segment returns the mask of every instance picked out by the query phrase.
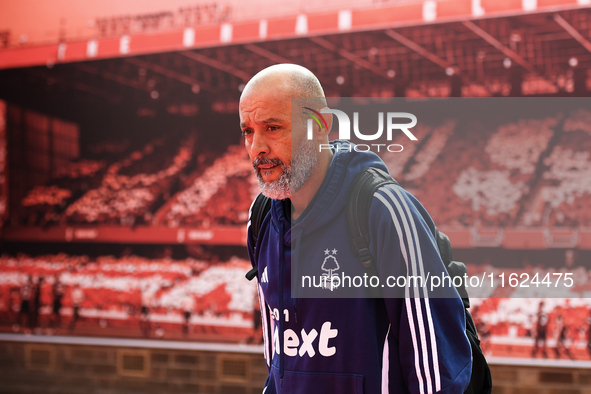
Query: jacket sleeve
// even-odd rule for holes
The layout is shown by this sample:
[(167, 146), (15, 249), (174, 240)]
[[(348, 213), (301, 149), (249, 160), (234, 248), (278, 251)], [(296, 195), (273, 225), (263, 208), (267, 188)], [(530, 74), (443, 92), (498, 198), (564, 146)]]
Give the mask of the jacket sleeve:
[[(381, 283), (385, 283), (384, 298), (390, 324), (388, 340), (393, 351), (388, 353), (389, 365), (400, 365), (401, 374), (410, 393), (463, 393), (470, 380), (472, 359), (470, 344), (465, 333), (465, 313), (463, 304), (451, 282), (446, 286), (430, 287), (441, 278), (449, 277), (439, 254), (433, 234), (434, 225), (427, 212), (414, 196), (398, 186), (391, 185), (380, 188), (375, 194), (370, 211), (370, 249), (376, 261)], [(401, 378), (393, 370), (387, 375), (392, 379)], [(397, 286), (391, 286), (397, 278)]]

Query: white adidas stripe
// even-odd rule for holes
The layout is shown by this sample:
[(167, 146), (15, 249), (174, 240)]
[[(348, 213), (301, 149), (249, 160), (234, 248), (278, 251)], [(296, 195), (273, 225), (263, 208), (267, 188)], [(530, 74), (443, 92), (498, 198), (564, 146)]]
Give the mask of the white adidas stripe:
[[(421, 305), (423, 301), (420, 293), (420, 289), (415, 288), (415, 294), (413, 298), (413, 301), (415, 305), (415, 312), (417, 316), (417, 322), (420, 338), (421, 352), (423, 356), (423, 366), (428, 394), (433, 392), (433, 388), (429, 363), (429, 351), (427, 343), (423, 313)], [(390, 191), (385, 188), (379, 189), (384, 192), (395, 204), (401, 217), (406, 236), (406, 241), (408, 244), (411, 260), (412, 270), (409, 275), (419, 275), (420, 269), (417, 269), (417, 264), (422, 264), (422, 261), (417, 262), (417, 258), (415, 246), (414, 247), (416, 241), (409, 227), (409, 221), (413, 222), (412, 217), (407, 219), (402, 208), (397, 200)]]
[[(422, 264), (422, 259), (418, 258), (417, 248), (419, 249), (419, 243), (415, 236), (416, 228), (412, 232), (409, 226), (409, 222), (414, 225), (414, 221), (411, 215), (406, 216), (399, 202), (389, 190), (385, 188), (379, 189), (387, 194), (390, 199), (394, 202), (402, 219), (410, 254), (412, 265), (412, 271), (411, 275), (421, 275), (424, 279)], [(423, 297), (427, 297), (425, 291), (421, 296), (421, 288), (415, 287), (415, 297), (413, 297), (416, 310), (418, 327), (421, 340), (421, 350), (423, 357), (423, 365), (427, 387), (427, 393), (432, 393), (433, 391), (430, 367), (429, 364), (429, 351), (427, 343), (423, 313), (422, 309)], [(409, 207), (404, 206), (407, 213)], [(399, 193), (399, 198), (403, 200)], [(415, 249), (415, 243), (417, 247)]]
[(261, 283), (268, 283), (268, 278), (267, 267), (265, 267), (264, 271), (263, 269), (263, 274), (261, 276)]
[(267, 364), (270, 368), (271, 362), (271, 355), (269, 355), (268, 344), (270, 339), (268, 331), (267, 310), (266, 302), (262, 288), (261, 289), (260, 283), (257, 287), (257, 290), (259, 298), (259, 303), (261, 311), (262, 323), (262, 328), (265, 347), (264, 345), (264, 356)]
[(382, 387), (381, 394), (389, 394), (389, 342), (388, 344), (389, 337), (389, 333), (391, 328), (390, 324), (384, 341), (383, 353), (382, 364)]
[[(420, 288), (413, 288), (414, 312), (409, 298), (406, 299), (407, 308), (410, 314), (409, 322), (415, 357), (415, 363), (420, 391), (424, 394), (424, 388), (421, 369), (424, 371), (428, 393), (432, 393), (434, 387), (436, 391), (440, 390), (441, 383), (436, 342), (427, 290), (423, 288), (423, 298), (420, 294)], [(399, 234), (400, 245), (410, 276), (419, 274), (424, 278), (424, 269), (419, 239), (414, 220), (407, 204), (399, 190), (392, 186), (379, 189), (390, 198), (391, 202), (376, 192), (375, 196), (386, 206), (390, 213), (394, 224)], [(418, 357), (418, 351), (414, 323), (414, 314), (415, 312), (421, 340), (421, 350), (423, 357), (422, 369)], [(406, 253), (406, 247), (403, 240), (401, 225), (390, 202), (394, 204), (402, 220), (410, 255), (410, 261)], [(425, 331), (424, 317), (421, 304), (425, 305), (429, 335), (428, 340)], [(430, 359), (433, 358), (433, 368), (434, 376), (431, 377)], [(429, 358), (428, 342), (433, 352)], [(398, 198), (393, 195), (392, 191), (397, 194)], [(401, 206), (400, 201), (404, 207)]]
[[(428, 327), (430, 335), (430, 341), (432, 348), (433, 365), (435, 382), (435, 391), (441, 391), (441, 379), (440, 375), (436, 336), (431, 312), (429, 296), (427, 288), (423, 288), (424, 292), (424, 296), (425, 308), (427, 316)], [(389, 188), (397, 194), (410, 218), (410, 210), (405, 200), (402, 196), (400, 190), (392, 185)], [(424, 267), (422, 256), (422, 249), (417, 246), (420, 272), (421, 277), (425, 278)], [(410, 220), (411, 225), (415, 239), (416, 245), (419, 246), (419, 240), (415, 222), (414, 220)]]
[[(405, 302), (408, 314), (410, 315), (408, 320), (413, 346), (415, 365), (415, 369), (417, 376), (417, 380), (419, 384), (419, 390), (420, 394), (424, 394), (424, 383), (421, 371), (421, 366), (419, 361), (418, 346), (416, 337), (416, 333), (414, 325), (414, 314), (409, 293), (409, 289), (408, 285), (405, 289)], [(381, 195), (376, 193), (374, 197), (378, 198), (386, 207), (390, 213), (398, 234), (402, 235), (400, 224), (392, 207), (388, 201)], [(400, 246), (407, 268), (407, 272), (410, 272), (409, 261), (402, 236), (399, 236)]]

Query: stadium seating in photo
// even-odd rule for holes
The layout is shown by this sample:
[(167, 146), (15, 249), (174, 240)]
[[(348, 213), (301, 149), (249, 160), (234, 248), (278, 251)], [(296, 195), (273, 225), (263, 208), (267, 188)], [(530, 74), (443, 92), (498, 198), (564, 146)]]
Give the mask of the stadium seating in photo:
[(532, 209), (525, 218), (525, 225), (575, 227), (582, 224), (587, 226), (591, 221), (591, 213), (589, 209), (591, 202), (591, 125), (587, 122), (591, 121), (591, 112), (583, 109), (574, 111), (564, 123), (559, 141), (553, 148), (550, 154), (544, 161), (544, 170), (540, 184), (536, 188), (533, 200)]
[[(550, 117), (545, 119), (520, 119), (511, 123), (500, 124), (494, 127), (473, 121), (459, 123), (446, 139), (440, 137), (441, 142), (430, 144), (428, 139), (422, 146), (439, 157), (418, 160), (422, 150), (418, 153), (414, 162), (402, 176), (402, 184), (411, 189), (424, 204), (437, 223), (452, 226), (467, 226), (502, 227), (515, 225), (529, 189), (541, 155), (548, 147), (557, 119)], [(419, 177), (414, 176), (412, 169), (425, 162), (438, 163), (422, 170)]]
[(76, 223), (84, 223), (133, 225), (151, 222), (152, 212), (166, 200), (170, 197), (171, 190), (180, 173), (188, 164), (192, 160), (196, 138), (192, 134), (181, 141), (180, 146), (173, 144), (171, 139), (167, 140), (163, 138), (157, 139), (145, 145), (142, 150), (134, 151), (126, 158), (109, 166), (98, 188), (90, 190), (66, 209), (65, 213), (69, 222)]
[(438, 225), (457, 227), (490, 227), (589, 226), (591, 219), (588, 207), (591, 201), (590, 160), (591, 133), (586, 122), (591, 116), (586, 110), (578, 109), (565, 116), (561, 113), (551, 114), (542, 119), (519, 118), (512, 122), (504, 122), (496, 125), (470, 120), (447, 119), (437, 124), (416, 128), (419, 143), (413, 144), (406, 143), (402, 152), (394, 154), (382, 151), (381, 156), (388, 166), (393, 176), (406, 188), (413, 192), (426, 207)]
[[(528, 227), (555, 226), (574, 227), (591, 225), (591, 215), (587, 208), (591, 202), (591, 157), (591, 132), (588, 125), (591, 113), (583, 109), (574, 109), (569, 113), (552, 113), (541, 119), (521, 118), (495, 123), (466, 119), (445, 119), (433, 124), (421, 124), (413, 130), (419, 141), (411, 144), (402, 133), (391, 142), (405, 145), (400, 153), (380, 152), (392, 175), (406, 188), (415, 193), (439, 225), (457, 227)], [(162, 137), (149, 141), (142, 148), (126, 144), (120, 153), (105, 154), (116, 148), (109, 144), (62, 169), (51, 184), (37, 186), (22, 200), (20, 222), (34, 226), (52, 224), (166, 225), (172, 227), (186, 226), (241, 225), (246, 224), (248, 207), (257, 192), (256, 181), (243, 147), (231, 145), (222, 155), (202, 149), (192, 133), (180, 139)]]
[(225, 154), (218, 158), (184, 190), (175, 195), (172, 202), (166, 211), (157, 214), (166, 225), (173, 227), (184, 225), (208, 226), (214, 224), (232, 224), (241, 225), (245, 224), (248, 218), (248, 209), (258, 190), (252, 168), (242, 147), (238, 146), (230, 146)]
[[(536, 268), (514, 269), (501, 269), (486, 265), (481, 266), (468, 264), (468, 272), (470, 276), (486, 273), (486, 277), (491, 274), (496, 278), (504, 271), (506, 279), (513, 273), (518, 278), (524, 278), (524, 273), (533, 278), (537, 272), (541, 281), (548, 274), (553, 278), (570, 271), (576, 279), (576, 286), (569, 288), (563, 286), (547, 285), (511, 286), (506, 280), (504, 288), (500, 286), (500, 281), (495, 281), (495, 287), (488, 286), (468, 289), (471, 300), (471, 311), (480, 334), (485, 352), (494, 356), (531, 357), (536, 339), (538, 324), (538, 309), (542, 301), (545, 318), (547, 358), (572, 358), (588, 360), (591, 356), (587, 348), (591, 331), (591, 271), (580, 266), (574, 269), (548, 269)], [(568, 354), (563, 349), (557, 350), (562, 326), (565, 327), (563, 342)], [(543, 356), (540, 351), (539, 357)]]
[[(151, 259), (132, 255), (125, 257), (103, 256), (93, 257), (62, 254), (32, 257), (21, 254), (15, 256), (3, 255), (0, 259), (0, 331), (19, 331), (36, 330), (42, 333), (136, 337), (244, 342), (259, 338), (254, 330), (254, 313), (256, 293), (254, 284), (244, 280), (244, 273), (250, 266), (250, 262), (234, 257), (223, 262), (192, 259), (174, 260), (169, 258)], [(547, 345), (549, 357), (589, 359), (587, 348), (591, 308), (591, 270), (581, 267), (570, 269), (538, 268), (502, 269), (488, 265), (467, 264), (469, 276), (493, 275), (497, 278), (501, 273), (534, 276), (537, 272), (541, 278), (548, 274), (571, 272), (577, 278), (575, 287), (512, 287), (506, 283), (503, 288), (496, 279), (494, 288), (487, 284), (477, 288), (468, 288), (472, 304), (471, 310), (481, 334), (484, 346), (489, 355), (502, 356), (531, 357), (536, 335), (537, 315), (540, 302), (544, 300), (544, 311), (547, 316)], [(39, 277), (45, 278), (41, 288), (39, 318), (35, 327), (20, 321), (21, 290), (29, 281), (30, 276), (34, 287)], [(64, 289), (59, 327), (55, 323), (52, 314), (54, 284), (57, 279)], [(77, 285), (82, 290), (80, 318), (70, 330), (73, 318), (73, 292)], [(554, 352), (559, 342), (559, 329), (566, 326), (563, 342), (570, 353)]]
[[(173, 338), (181, 336), (185, 322), (185, 312), (190, 312), (187, 338), (244, 341), (251, 338), (253, 331), (253, 311), (256, 292), (253, 284), (244, 282), (244, 275), (251, 263), (235, 257), (221, 263), (209, 263), (190, 258), (185, 260), (151, 259), (135, 256), (116, 258), (112, 256), (102, 256), (92, 259), (87, 257), (62, 254), (32, 257), (23, 254), (16, 256), (3, 255), (0, 259), (0, 286), (2, 305), (0, 328), (4, 331), (29, 329), (26, 323), (19, 321), (19, 310), (22, 299), (20, 289), (27, 284), (30, 276), (35, 284), (40, 277), (45, 278), (41, 287), (38, 327), (44, 329), (55, 328), (52, 318), (54, 285), (57, 280), (65, 290), (62, 300), (61, 319), (61, 333), (67, 333), (73, 318), (73, 292), (77, 284), (83, 292), (80, 306), (80, 320), (76, 322), (74, 329), (79, 334), (106, 336), (143, 336)], [(143, 331), (143, 323), (149, 324), (149, 332)], [(142, 307), (147, 308), (147, 316), (143, 315)]]

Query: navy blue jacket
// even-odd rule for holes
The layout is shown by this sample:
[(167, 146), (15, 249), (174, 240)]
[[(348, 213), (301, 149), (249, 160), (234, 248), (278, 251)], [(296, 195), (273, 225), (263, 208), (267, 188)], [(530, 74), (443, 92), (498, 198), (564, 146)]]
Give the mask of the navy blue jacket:
[[(369, 298), (367, 288), (354, 286), (336, 298), (337, 291), (329, 285), (315, 288), (308, 292), (298, 288), (304, 277), (322, 278), (342, 275), (363, 277), (365, 271), (358, 258), (354, 256), (348, 241), (345, 210), (348, 189), (355, 176), (365, 167), (387, 168), (378, 156), (370, 152), (356, 152), (348, 141), (334, 141), (335, 154), (325, 179), (312, 201), (297, 220), (290, 221), (290, 206), (288, 201), (273, 201), (271, 210), (262, 223), (256, 245), (248, 244), (250, 259), (258, 268), (258, 284), (265, 342), (265, 357), (270, 372), (263, 393), (336, 393), (340, 394), (417, 393), (462, 393), (469, 382), (472, 362), (470, 346), (465, 333), (464, 307), (452, 286), (452, 296), (436, 297), (427, 289), (409, 285), (402, 290), (403, 296), (388, 297), (387, 287), (382, 298)], [(425, 209), (410, 193), (397, 186), (386, 186), (375, 193), (370, 210), (370, 250), (382, 280), (410, 275), (446, 275), (432, 232), (434, 224)]]

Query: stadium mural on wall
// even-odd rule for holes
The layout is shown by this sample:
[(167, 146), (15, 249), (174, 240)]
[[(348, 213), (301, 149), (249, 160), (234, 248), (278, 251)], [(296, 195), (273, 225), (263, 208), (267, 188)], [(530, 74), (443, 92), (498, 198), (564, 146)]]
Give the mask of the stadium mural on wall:
[[(193, 25), (167, 31), (66, 41), (39, 47), (24, 45), (0, 51), (0, 68), (21, 65), (49, 65), (32, 69), (26, 81), (42, 80), (42, 88), (31, 91), (49, 112), (60, 106), (62, 114), (71, 115), (70, 102), (63, 98), (77, 91), (89, 92), (95, 102), (134, 109), (129, 119), (120, 119), (118, 140), (93, 141), (79, 160), (73, 160), (46, 184), (26, 192), (18, 224), (2, 230), (2, 242), (52, 244), (62, 253), (36, 254), (29, 250), (0, 257), (0, 329), (7, 331), (83, 335), (242, 342), (256, 340), (253, 322), (254, 292), (242, 278), (250, 263), (239, 256), (224, 258), (199, 251), (204, 257), (172, 258), (166, 248), (173, 246), (199, 247), (211, 245), (244, 246), (248, 207), (257, 189), (244, 149), (234, 145), (216, 153), (206, 152), (207, 143), (224, 137), (225, 130), (213, 128), (195, 107), (181, 116), (173, 99), (188, 89), (196, 102), (208, 86), (198, 77), (213, 74), (216, 82), (227, 74), (245, 80), (261, 63), (253, 62), (240, 69), (198, 52), (182, 52), (189, 56), (167, 57), (146, 60), (131, 55), (250, 42), (391, 27), (501, 12), (530, 13), (532, 2), (510, 2), (501, 10), (484, 0), (465, 8), (449, 9), (446, 2), (384, 2), (384, 7), (318, 10), (311, 8), (304, 15), (294, 12), (258, 20), (224, 19), (221, 25)], [(488, 255), (493, 250), (510, 251), (513, 270), (505, 276), (507, 286), (491, 286), (471, 294), (473, 309), (486, 351), (491, 356), (572, 358), (588, 360), (591, 273), (585, 264), (591, 249), (590, 114), (588, 102), (561, 100), (535, 116), (520, 114), (491, 125), (465, 122), (454, 115), (423, 125), (419, 116), (414, 144), (401, 132), (405, 150), (384, 158), (394, 176), (420, 197), (439, 226), (451, 237), (455, 249)], [(544, 277), (573, 272), (578, 284), (569, 297), (550, 297), (553, 288), (544, 284)], [(162, 134), (131, 142), (124, 139), (145, 114), (152, 124), (165, 123)], [(498, 266), (483, 261), (468, 261), (470, 275), (501, 275)], [(521, 286), (523, 273), (533, 277), (539, 272), (546, 295)], [(141, 254), (153, 245), (163, 256), (137, 256), (114, 249), (121, 244), (131, 244)], [(21, 313), (22, 301), (39, 286), (40, 308)], [(105, 249), (98, 257), (65, 250), (73, 245), (98, 245)], [(66, 70), (67, 79), (60, 78), (60, 63), (105, 58), (112, 63), (82, 62)], [(353, 66), (359, 75), (359, 64), (372, 69), (371, 51), (363, 48), (364, 57)], [(171, 118), (183, 135), (165, 140)], [(252, 48), (264, 62), (280, 60), (259, 47)], [(568, 264), (551, 252), (569, 250), (575, 255)], [(116, 117), (114, 112), (95, 114), (91, 105), (85, 110), (96, 118)], [(155, 90), (171, 80), (170, 96)], [(534, 269), (540, 250), (551, 256)], [(197, 132), (191, 130), (197, 120), (207, 126)], [(386, 72), (376, 85), (394, 80)], [(3, 86), (10, 86), (9, 74), (1, 74)], [(227, 96), (236, 97), (240, 92), (228, 89)], [(52, 86), (66, 93), (53, 95)], [(128, 96), (118, 94), (126, 89), (134, 92)], [(329, 60), (340, 65), (342, 58)], [(541, 307), (539, 296), (547, 297)], [(333, 52), (350, 56), (337, 48)]]
[[(582, 264), (589, 252), (591, 213), (586, 202), (591, 196), (591, 184), (586, 182), (591, 160), (587, 152), (591, 142), (586, 99), (519, 98), (490, 106), (490, 99), (476, 99), (490, 113), (487, 119), (475, 107), (469, 112), (466, 99), (448, 99), (438, 115), (432, 108), (432, 99), (412, 104), (417, 117), (417, 141), (391, 160), (380, 151), (396, 178), (422, 198), (437, 223), (451, 235), (455, 252), (469, 251), (486, 256), (493, 249), (516, 252), (504, 265), (467, 261), (470, 278), (482, 278), (483, 285), (469, 285), (473, 313), (489, 357), (544, 358), (588, 360), (591, 272)], [(239, 257), (220, 262), (210, 259), (125, 256), (83, 256), (68, 254), (5, 256), (0, 260), (2, 300), (1, 330), (48, 334), (113, 335), (167, 339), (253, 341), (254, 296), (241, 278), (250, 263)], [(187, 182), (161, 206), (143, 206), (140, 216), (147, 212), (153, 221), (132, 225), (110, 223), (108, 217), (76, 225), (63, 206), (63, 217), (52, 224), (11, 226), (3, 231), (3, 241), (50, 242), (63, 245), (76, 243), (106, 245), (131, 244), (140, 251), (147, 245), (159, 245), (163, 249), (171, 245), (245, 245), (246, 210), (255, 192), (250, 166), (240, 147), (230, 146), (225, 152), (201, 162), (206, 166), (186, 176)], [(132, 191), (142, 187), (162, 169), (146, 165), (156, 161), (149, 148), (140, 156), (137, 144), (128, 147), (135, 160), (121, 152), (123, 160), (108, 163), (104, 168), (119, 168), (105, 173), (89, 171), (87, 177), (113, 181), (113, 173), (130, 183), (114, 184), (116, 188)], [(571, 250), (564, 265), (557, 260), (525, 267), (521, 259), (524, 252)], [(46, 278), (40, 286), (40, 306), (37, 317), (20, 314), (20, 301), (37, 286), (39, 277)], [(181, 164), (176, 143), (163, 150), (153, 149), (161, 157), (175, 158)], [(51, 306), (58, 287), (63, 286), (62, 307), (57, 317)], [(232, 225), (221, 225), (237, 204), (243, 211)], [(318, 260), (319, 269), (333, 275), (339, 264)], [(431, 182), (439, 182), (436, 189), (448, 191), (446, 196), (429, 196)], [(221, 199), (235, 189), (245, 189), (238, 201)], [(123, 162), (136, 165), (139, 172), (130, 173), (120, 168)], [(350, 104), (372, 106), (371, 97)], [(192, 161), (205, 152), (188, 149)], [(571, 278), (572, 285), (566, 286), (556, 278)], [(100, 205), (107, 205), (111, 195), (103, 195)], [(79, 285), (83, 295), (74, 297), (75, 286)], [(454, 112), (454, 102), (461, 102), (461, 111)], [(74, 298), (81, 299), (76, 316)], [(189, 307), (191, 313), (187, 321), (182, 317)], [(82, 206), (72, 199), (69, 206)], [(534, 110), (520, 111), (520, 105)], [(397, 139), (409, 139), (402, 132)], [(468, 161), (456, 160), (464, 154)], [(381, 105), (392, 105), (381, 98)], [(77, 168), (70, 176), (81, 174)], [(539, 334), (545, 328), (546, 338)]]

